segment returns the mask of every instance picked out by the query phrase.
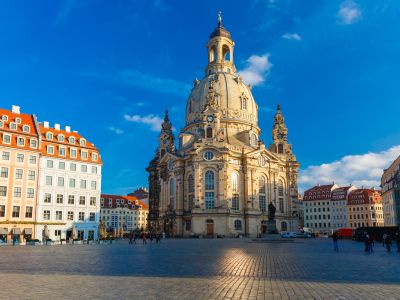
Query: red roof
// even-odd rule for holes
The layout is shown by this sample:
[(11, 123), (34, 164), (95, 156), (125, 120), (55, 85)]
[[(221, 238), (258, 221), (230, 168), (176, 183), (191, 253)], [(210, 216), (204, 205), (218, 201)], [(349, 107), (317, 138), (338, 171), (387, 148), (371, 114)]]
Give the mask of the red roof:
[[(1, 144), (9, 147), (22, 148), (28, 150), (38, 151), (39, 148), (38, 135), (35, 122), (33, 115), (26, 114), (13, 112), (5, 109), (0, 108), (0, 121), (2, 125), (0, 128)], [(3, 138), (4, 134), (11, 134), (11, 144), (7, 144), (3, 143)], [(17, 137), (21, 137), (25, 139), (24, 146), (18, 145), (17, 142)], [(30, 140), (32, 139), (36, 140), (37, 148), (30, 148)], [(12, 123), (14, 123), (16, 127), (15, 129), (10, 128)]]
[(331, 200), (347, 200), (347, 196), (348, 190), (353, 186), (347, 186), (345, 187), (340, 187), (333, 190), (331, 194)]
[(348, 205), (358, 205), (369, 204), (382, 203), (382, 199), (381, 192), (376, 190), (363, 188), (365, 189), (358, 189), (351, 191), (348, 197)]
[[(139, 209), (148, 210), (148, 206), (142, 202), (142, 201), (135, 197), (131, 196), (115, 195), (105, 194), (101, 194), (101, 208), (110, 208), (125, 207), (129, 209)], [(110, 203), (110, 199), (111, 201), (111, 206)]]
[(304, 201), (323, 200), (330, 200), (331, 198), (331, 193), (332, 189), (335, 185), (333, 184), (329, 184), (331, 185), (321, 185), (315, 186), (312, 188), (304, 192), (303, 202)]

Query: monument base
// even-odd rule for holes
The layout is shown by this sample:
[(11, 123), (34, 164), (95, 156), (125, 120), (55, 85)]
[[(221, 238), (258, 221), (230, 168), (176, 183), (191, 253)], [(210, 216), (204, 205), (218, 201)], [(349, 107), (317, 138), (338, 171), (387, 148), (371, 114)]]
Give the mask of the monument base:
[(270, 234), (278, 234), (278, 231), (276, 225), (276, 220), (268, 220), (267, 225), (267, 233)]

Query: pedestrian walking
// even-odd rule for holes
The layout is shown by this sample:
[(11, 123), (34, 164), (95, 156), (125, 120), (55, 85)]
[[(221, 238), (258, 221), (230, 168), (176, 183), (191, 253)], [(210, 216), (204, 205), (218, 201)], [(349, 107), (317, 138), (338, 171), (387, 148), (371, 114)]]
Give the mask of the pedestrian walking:
[(395, 240), (397, 248), (397, 252), (400, 252), (400, 232), (397, 232), (395, 236)]
[(332, 236), (334, 247), (334, 252), (338, 252), (339, 251), (338, 242), (338, 236), (337, 231), (335, 231)]
[(392, 251), (391, 250), (391, 236), (388, 234), (387, 234), (385, 239), (385, 243), (387, 251), (388, 252)]
[(371, 254), (373, 252), (374, 244), (374, 240), (371, 234), (369, 238), (369, 245)]
[(145, 233), (143, 233), (143, 238), (142, 236), (143, 240), (143, 244), (147, 244), (147, 239), (146, 241), (147, 238)]
[(368, 234), (366, 234), (364, 238), (365, 248), (365, 252), (370, 252), (370, 238)]
[(133, 244), (133, 231), (130, 231), (129, 240), (129, 244)]
[(158, 234), (160, 233), (156, 234), (156, 243), (159, 243), (161, 238), (160, 234)]
[(382, 240), (382, 246), (385, 247), (385, 241), (387, 236), (386, 232), (384, 235), (383, 233)]

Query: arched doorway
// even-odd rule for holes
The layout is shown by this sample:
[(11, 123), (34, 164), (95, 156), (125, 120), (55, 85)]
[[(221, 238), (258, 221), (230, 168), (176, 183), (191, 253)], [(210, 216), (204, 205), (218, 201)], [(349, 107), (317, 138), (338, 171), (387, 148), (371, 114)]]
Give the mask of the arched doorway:
[(206, 232), (207, 236), (213, 236), (214, 234), (214, 221), (211, 219), (207, 219), (206, 222)]

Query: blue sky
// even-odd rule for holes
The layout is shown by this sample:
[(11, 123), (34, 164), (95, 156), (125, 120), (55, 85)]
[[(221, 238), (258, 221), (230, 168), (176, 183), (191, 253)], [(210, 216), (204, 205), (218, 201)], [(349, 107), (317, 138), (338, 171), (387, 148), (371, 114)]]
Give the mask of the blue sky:
[(265, 141), (270, 142), (273, 113), (277, 103), (281, 103), (289, 131), (289, 138), (301, 166), (300, 185), (302, 189), (319, 182), (354, 183), (360, 185), (377, 185), (381, 170), (400, 154), (400, 131), (398, 121), (398, 113), (400, 106), (400, 2), (396, 0), (375, 1), (309, 0), (234, 1), (230, 0), (174, 1), (161, 0), (133, 1), (68, 0), (28, 1), (10, 1), (0, 1), (0, 107), (9, 108), (13, 104), (21, 105), (23, 112), (36, 113), (39, 119), (71, 126), (99, 147), (104, 161), (103, 178), (103, 191), (109, 193), (126, 193), (139, 186), (147, 186), (146, 167), (156, 148), (159, 124), (165, 109), (169, 109), (172, 122), (178, 132), (184, 124), (184, 111), (186, 100), (194, 79), (203, 77), (207, 59), (205, 45), (211, 32), (217, 26), (216, 14), (219, 9), (223, 12), (223, 25), (230, 30), (235, 43), (235, 62), (237, 69), (247, 74), (247, 80), (254, 85), (253, 94), (260, 107), (259, 119)]

